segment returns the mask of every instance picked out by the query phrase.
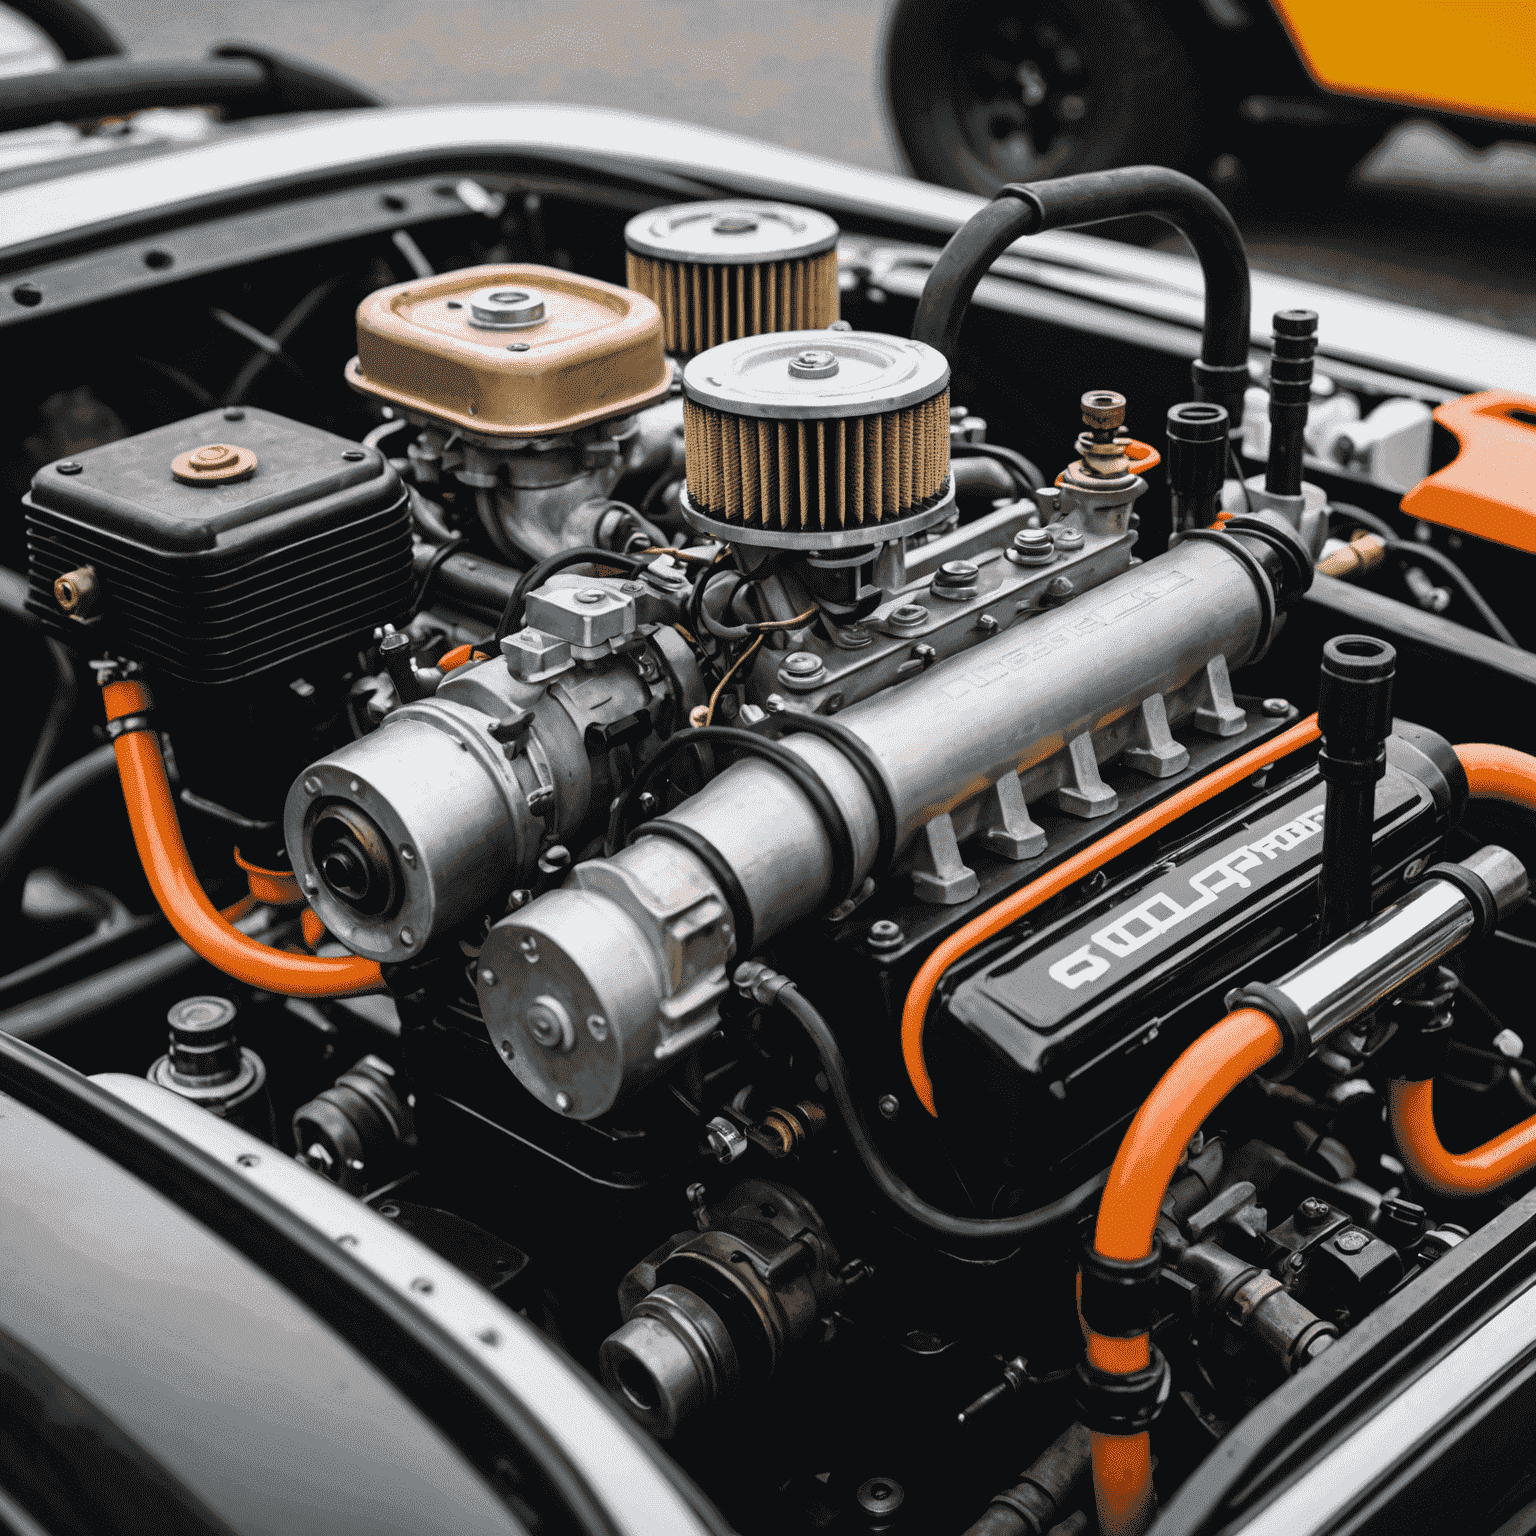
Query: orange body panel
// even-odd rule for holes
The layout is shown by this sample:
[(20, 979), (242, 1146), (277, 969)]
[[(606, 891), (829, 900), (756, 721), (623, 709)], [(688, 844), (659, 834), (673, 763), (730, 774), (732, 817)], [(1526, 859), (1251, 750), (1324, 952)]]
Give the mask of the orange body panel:
[(1524, 125), (1536, 125), (1536, 6), (1529, 0), (1272, 0), (1303, 62), (1320, 87), (1337, 93)]
[(1488, 391), (1449, 402), (1435, 409), (1435, 420), (1456, 436), (1461, 448), (1455, 460), (1420, 483), (1403, 499), (1402, 509), (1412, 517), (1524, 551), (1536, 553), (1536, 398), (1508, 391)]

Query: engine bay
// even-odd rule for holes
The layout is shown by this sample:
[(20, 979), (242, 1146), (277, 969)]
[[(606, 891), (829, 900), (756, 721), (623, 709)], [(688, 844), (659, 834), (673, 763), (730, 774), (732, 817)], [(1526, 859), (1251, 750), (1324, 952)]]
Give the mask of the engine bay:
[[(291, 255), (37, 317), (5, 420), (12, 614), (33, 629), (18, 715), (48, 723), (16, 761), (0, 883), (24, 943), (0, 980), (0, 1026), (89, 1074), (134, 1073), (238, 1125), (398, 1223), (532, 1322), (595, 1378), (741, 1532), (959, 1530), (998, 1536), (1214, 1528), (1196, 1474), (1250, 1416), (1321, 1373), (1370, 1319), (1433, 1308), (1438, 1276), (1521, 1207), (1536, 1086), (1523, 1040), (1533, 727), (1498, 667), (1426, 649), (1409, 619), (1452, 602), (1380, 601), (1370, 626), (1307, 598), (1315, 579), (1391, 567), (1400, 498), (1432, 470), (1430, 405), (1313, 361), (1327, 313), (1279, 310), (1265, 364), (1251, 368), (1247, 261), (1220, 204), (1183, 176), (1147, 167), (1013, 189), (975, 215), (903, 299), (900, 250), (809, 207), (736, 198), (671, 203), (458, 185), (463, 216), (404, 236)], [(971, 298), (1019, 236), (1142, 212), (1188, 234), (1205, 273), (1205, 325), (1198, 359), (1025, 323)], [(1518, 1457), (1476, 1495), (1421, 1493), (1423, 1528), (1493, 1529), (1532, 1495)], [(1465, 560), (1496, 598), (1520, 588), (1500, 550), (1466, 540)]]

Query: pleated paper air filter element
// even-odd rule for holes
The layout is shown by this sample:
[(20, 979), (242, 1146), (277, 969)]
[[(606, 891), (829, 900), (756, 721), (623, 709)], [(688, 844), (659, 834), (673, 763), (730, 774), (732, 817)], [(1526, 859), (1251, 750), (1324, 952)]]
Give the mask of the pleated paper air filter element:
[(943, 516), (950, 503), (948, 365), (939, 351), (918, 341), (873, 333), (804, 331), (732, 341), (695, 357), (685, 368), (686, 513), (697, 528), (740, 542), (811, 548), (899, 538)]
[(667, 351), (686, 358), (729, 340), (784, 331), (824, 328), (839, 318), (836, 251), (839, 228), (830, 217), (815, 211), (776, 203), (724, 200), (676, 205), (652, 210), (631, 219), (626, 228), (628, 286), (652, 299), (663, 312)]

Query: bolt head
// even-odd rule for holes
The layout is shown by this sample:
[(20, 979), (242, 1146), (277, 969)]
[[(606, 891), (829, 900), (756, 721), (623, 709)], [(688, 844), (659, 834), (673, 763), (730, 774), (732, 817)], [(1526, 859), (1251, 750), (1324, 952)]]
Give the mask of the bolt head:
[(303, 787), (307, 793), (312, 796), (320, 794), (321, 784), (317, 777), (311, 776), (305, 779), (303, 783)]
[(1053, 541), (1055, 548), (1062, 551), (1076, 551), (1084, 546), (1085, 536), (1079, 528), (1068, 526), (1061, 526), (1054, 530)]
[(1262, 710), (1266, 715), (1277, 718), (1282, 718), (1289, 713), (1291, 707), (1289, 701), (1280, 697), (1271, 697), (1264, 700), (1262, 704)]
[(525, 960), (531, 963), (536, 963), (539, 957), (537, 938), (530, 934), (525, 934), (519, 940), (519, 950)]
[(1523, 1040), (1515, 1031), (1504, 1027), (1493, 1037), (1492, 1048), (1507, 1059), (1515, 1059), (1523, 1056)]
[(1369, 1234), (1357, 1228), (1351, 1228), (1340, 1234), (1336, 1240), (1336, 1246), (1342, 1253), (1353, 1254), (1362, 1251), (1371, 1241)]
[(918, 625), (926, 621), (928, 614), (926, 609), (917, 604), (904, 604), (891, 611), (890, 618), (891, 622), (899, 625), (908, 626)]
[(1300, 1202), (1295, 1213), (1295, 1221), (1298, 1226), (1314, 1227), (1327, 1220), (1332, 1211), (1328, 1202), (1316, 1196), (1308, 1196)]
[(962, 560), (945, 561), (939, 568), (939, 576), (944, 578), (945, 584), (954, 585), (965, 584), (975, 580), (978, 574), (978, 568), (973, 562)]
[(608, 1038), (609, 1028), (605, 1019), (600, 1014), (591, 1014), (586, 1021), (586, 1027), (591, 1037), (596, 1041), (601, 1043)]
[(584, 605), (593, 605), (600, 604), (604, 599), (604, 593), (597, 589), (584, 589), (576, 593), (575, 600)]
[(403, 927), (399, 930), (398, 939), (402, 946), (409, 947), (413, 946), (415, 942), (415, 936), (413, 930), (409, 927)]
[(358, 448), (352, 449), (344, 450), (341, 456), (344, 461), (351, 462), (360, 462), (365, 460), (368, 456), (366, 450)]
[(80, 475), (84, 466), (75, 461), (63, 461), (56, 465), (56, 472), (66, 476)]
[(1070, 577), (1058, 576), (1051, 581), (1047, 589), (1048, 595), (1055, 599), (1064, 599), (1072, 595), (1075, 589)]
[(789, 372), (792, 377), (813, 380), (830, 378), (838, 373), (840, 365), (837, 355), (830, 350), (821, 348), (807, 348), (796, 355), (789, 363)]
[(790, 676), (808, 677), (821, 670), (823, 664), (820, 658), (813, 653), (805, 652), (795, 652), (788, 656), (782, 664), (782, 670)]
[(495, 987), (498, 981), (498, 977), (493, 969), (487, 967), (482, 969), (479, 974), (479, 979), (482, 985), (489, 987)]
[(259, 1166), (261, 1159), (258, 1154), (247, 1152), (238, 1155), (236, 1161), (240, 1167), (249, 1169)]
[(900, 946), (904, 941), (905, 936), (900, 926), (892, 920), (879, 920), (871, 925), (867, 937), (868, 947), (878, 950), (889, 950)]
[(879, 1113), (887, 1120), (894, 1120), (900, 1112), (900, 1101), (894, 1094), (884, 1094), (878, 1101)]
[(1104, 430), (1116, 429), (1123, 425), (1126, 411), (1126, 398), (1120, 393), (1107, 390), (1094, 390), (1083, 395), (1080, 401), (1083, 421), (1090, 428)]
[(556, 1094), (555, 1103), (558, 1110), (562, 1113), (569, 1113), (573, 1102), (570, 1095), (567, 1092), (561, 1091)]

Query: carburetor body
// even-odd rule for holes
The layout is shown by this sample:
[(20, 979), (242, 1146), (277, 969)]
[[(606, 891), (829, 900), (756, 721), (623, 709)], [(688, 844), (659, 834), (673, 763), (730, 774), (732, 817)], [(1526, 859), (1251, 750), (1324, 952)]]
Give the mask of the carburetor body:
[(425, 490), (447, 479), (472, 492), (484, 527), (502, 553), (519, 560), (542, 559), (563, 548), (609, 541), (617, 548), (642, 527), (633, 514), (613, 508), (608, 495), (623, 473), (647, 457), (665, 455), (676, 424), (676, 405), (667, 405), (673, 374), (663, 351), (661, 314), (644, 294), (557, 269), (530, 265), (486, 265), (385, 288), (369, 296), (357, 311), (358, 354), (347, 367), (348, 382), (423, 429), (410, 446), (418, 482)]

